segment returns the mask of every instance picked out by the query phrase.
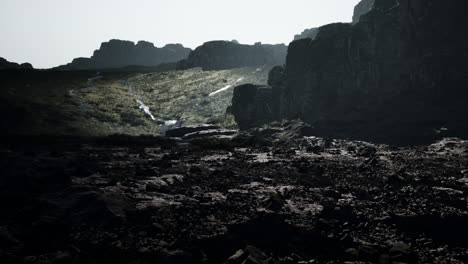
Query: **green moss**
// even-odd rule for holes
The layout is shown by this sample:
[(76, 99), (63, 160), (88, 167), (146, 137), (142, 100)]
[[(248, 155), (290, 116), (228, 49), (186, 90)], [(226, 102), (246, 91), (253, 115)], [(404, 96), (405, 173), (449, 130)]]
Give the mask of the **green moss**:
[[(16, 128), (12, 128), (13, 133), (102, 135), (119, 133), (133, 135), (158, 133), (157, 129), (159, 124), (169, 119), (181, 119), (188, 125), (207, 123), (215, 124), (227, 127), (236, 127), (231, 116), (225, 114), (226, 108), (231, 103), (233, 87), (245, 83), (265, 84), (270, 66), (257, 73), (253, 67), (243, 68), (219, 71), (203, 71), (199, 69), (142, 74), (132, 73), (127, 74), (115, 73), (104, 73), (105, 78), (96, 81), (89, 85), (87, 80), (95, 73), (87, 72), (64, 73), (56, 72), (34, 72), (35, 76), (21, 76), (21, 78), (10, 78), (11, 85), (14, 89), (14, 93), (9, 92), (7, 88), (0, 92), (0, 100), (13, 104), (23, 112), (22, 123), (18, 123)], [(157, 120), (152, 120), (139, 106), (137, 99), (142, 99)], [(228, 85), (232, 85), (231, 88), (212, 96), (207, 95)], [(8, 104), (4, 104), (7, 110)]]

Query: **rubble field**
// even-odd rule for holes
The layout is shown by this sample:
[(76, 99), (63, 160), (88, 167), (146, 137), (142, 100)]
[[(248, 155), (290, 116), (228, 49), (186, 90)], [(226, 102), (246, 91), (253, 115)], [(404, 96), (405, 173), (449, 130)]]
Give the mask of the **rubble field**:
[(398, 147), (345, 140), (336, 140), (287, 134), (283, 131), (265, 129), (234, 136), (209, 137), (186, 140), (146, 136), (142, 137), (114, 136), (101, 138), (25, 137), (6, 139), (0, 145), (1, 166), (0, 197), (2, 212), (0, 219), (0, 263), (246, 263), (264, 264), (282, 263), (468, 263), (467, 195), (468, 191), (468, 141), (455, 138), (447, 138), (426, 146)]

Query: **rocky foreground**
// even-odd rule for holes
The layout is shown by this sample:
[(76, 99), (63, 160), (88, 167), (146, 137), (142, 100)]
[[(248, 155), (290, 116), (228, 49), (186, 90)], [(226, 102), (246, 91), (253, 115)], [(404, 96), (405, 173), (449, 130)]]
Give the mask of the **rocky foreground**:
[(93, 139), (65, 138), (8, 138), (0, 146), (2, 174), (0, 185), (0, 263), (315, 263), (466, 263), (468, 259), (467, 199), (468, 187), (468, 141), (452, 138), (445, 139), (431, 145), (414, 147), (393, 147), (362, 142), (306, 137), (307, 128), (292, 124), (285, 128), (261, 129), (233, 137), (201, 138), (190, 140), (148, 137), (112, 137)]

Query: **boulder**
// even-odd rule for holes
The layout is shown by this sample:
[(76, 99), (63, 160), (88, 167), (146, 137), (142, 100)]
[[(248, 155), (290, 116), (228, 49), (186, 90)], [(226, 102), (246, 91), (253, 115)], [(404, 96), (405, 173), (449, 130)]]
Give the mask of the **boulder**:
[(271, 103), (273, 114), (273, 118), (276, 120), (280, 119), (282, 115), (281, 114), (282, 108), (284, 108), (284, 101), (283, 99), (285, 95), (286, 80), (285, 69), (283, 66), (275, 66), (270, 70), (269, 74), (268, 83), (272, 88), (272, 105)]
[(245, 45), (230, 41), (211, 41), (205, 43), (190, 53), (187, 59), (179, 62), (177, 66), (177, 70), (183, 70), (195, 67), (201, 67), (204, 71), (213, 70), (222, 70), (243, 67), (267, 65), (281, 65), (285, 62), (287, 46), (283, 44), (273, 45), (268, 45), (257, 43), (254, 45)]
[(251, 128), (274, 120), (272, 105), (272, 88), (269, 86), (262, 85), (244, 84), (246, 85), (241, 85), (234, 88), (234, 92), (232, 100), (232, 113), (234, 116), (236, 122), (241, 130)]

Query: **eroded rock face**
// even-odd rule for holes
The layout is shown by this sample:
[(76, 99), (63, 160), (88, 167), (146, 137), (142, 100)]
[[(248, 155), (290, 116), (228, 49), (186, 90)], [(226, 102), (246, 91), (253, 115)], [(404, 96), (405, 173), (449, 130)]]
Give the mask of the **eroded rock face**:
[(466, 136), (468, 111), (463, 98), (468, 98), (468, 35), (459, 32), (465, 32), (468, 27), (468, 19), (465, 15), (468, 5), (466, 1), (457, 0), (449, 3), (438, 1), (412, 1), (376, 0), (374, 7), (370, 12), (361, 16), (360, 23), (354, 24), (339, 23), (323, 26), (315, 39), (303, 39), (292, 42), (289, 46), (286, 66), (284, 72), (276, 68), (270, 74), (270, 85), (282, 94), (280, 103), (276, 100), (272, 105), (280, 105), (279, 118), (292, 118), (299, 117), (329, 136), (348, 137), (380, 141), (406, 138), (411, 141), (419, 137), (432, 136), (437, 129), (443, 126), (457, 136)]
[(237, 123), (241, 129), (245, 129), (260, 125), (273, 120), (272, 99), (272, 88), (268, 86), (246, 84), (235, 87), (232, 102), (232, 113), (234, 116)]
[(355, 24), (359, 22), (362, 15), (367, 13), (371, 10), (372, 10), (375, 0), (362, 0), (362, 1), (358, 3), (359, 4), (355, 6), (352, 21), (352, 23)]
[(0, 70), (5, 69), (33, 69), (33, 66), (29, 63), (17, 64), (19, 63), (9, 62), (9, 61), (5, 59), (0, 57)]
[(108, 69), (129, 66), (156, 66), (165, 63), (174, 63), (187, 57), (191, 50), (179, 44), (169, 44), (161, 48), (156, 48), (152, 42), (140, 41), (136, 44), (133, 42), (113, 39), (108, 42), (102, 43), (100, 49), (95, 51), (91, 58), (80, 58), (74, 59), (72, 63), (59, 67), (59, 69), (66, 70)]
[(284, 107), (285, 88), (286, 80), (285, 68), (282, 66), (276, 66), (270, 70), (269, 75), (268, 83), (272, 88), (272, 103), (271, 105), (274, 119), (277, 120), (281, 119), (282, 115), (281, 112)]
[(242, 67), (266, 65), (280, 65), (284, 64), (286, 55), (287, 48), (284, 44), (274, 45), (268, 45), (257, 43), (254, 45), (246, 45), (231, 41), (213, 41), (205, 43), (191, 52), (187, 60), (179, 61), (177, 68), (181, 70), (187, 69), (195, 67), (200, 67), (204, 70), (221, 70)]

